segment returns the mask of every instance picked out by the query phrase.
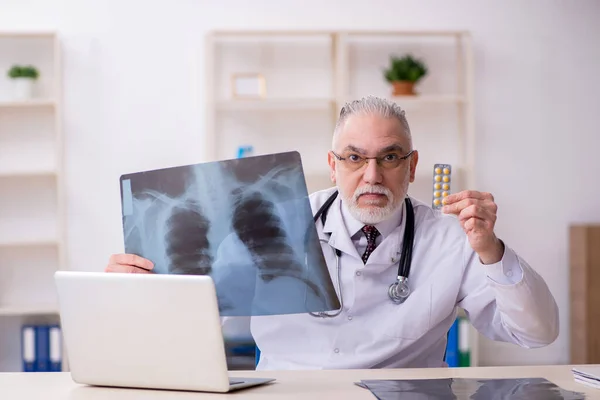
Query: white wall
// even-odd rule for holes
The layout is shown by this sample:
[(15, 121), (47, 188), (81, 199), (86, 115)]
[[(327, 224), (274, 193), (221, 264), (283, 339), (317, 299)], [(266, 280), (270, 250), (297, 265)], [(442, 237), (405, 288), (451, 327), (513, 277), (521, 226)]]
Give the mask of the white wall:
[(203, 110), (194, 102), (204, 83), (193, 81), (193, 74), (206, 30), (221, 28), (309, 28), (398, 29), (403, 28), (466, 29), (472, 31), (475, 46), (478, 147), (478, 189), (493, 191), (500, 206), (497, 232), (546, 278), (561, 308), (561, 334), (557, 342), (548, 348), (526, 352), (514, 347), (487, 343), (482, 350), (483, 364), (568, 363), (568, 288), (567, 229), (569, 222), (600, 221), (597, 151), (600, 146), (600, 80), (596, 74), (600, 69), (600, 24), (595, 23), (600, 12), (600, 1), (535, 1), (509, 0), (500, 2), (462, 1), (333, 0), (263, 1), (228, 0), (222, 1), (193, 0), (164, 1), (0, 0), (0, 29), (57, 29), (64, 40), (65, 120), (69, 224), (69, 260), (71, 269), (102, 270), (110, 253), (122, 251), (118, 177), (123, 172), (199, 161), (202, 142)]

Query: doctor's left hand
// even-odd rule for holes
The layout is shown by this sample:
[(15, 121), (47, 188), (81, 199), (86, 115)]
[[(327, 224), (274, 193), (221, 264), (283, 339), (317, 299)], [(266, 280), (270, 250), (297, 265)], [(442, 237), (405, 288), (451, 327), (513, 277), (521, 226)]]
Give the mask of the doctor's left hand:
[(491, 264), (501, 261), (504, 251), (504, 245), (497, 237), (494, 232), (494, 228), (497, 217), (496, 213), (498, 208), (491, 193), (467, 190), (448, 195), (444, 200), (445, 206), (441, 209), (445, 213), (456, 215), (463, 229), (467, 235), (471, 246), (478, 255), (483, 264)]

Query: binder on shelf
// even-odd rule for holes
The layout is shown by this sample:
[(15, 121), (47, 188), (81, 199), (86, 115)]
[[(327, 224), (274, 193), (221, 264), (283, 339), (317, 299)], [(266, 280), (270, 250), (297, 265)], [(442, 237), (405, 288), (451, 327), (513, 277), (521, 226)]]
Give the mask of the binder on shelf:
[(459, 319), (457, 318), (454, 322), (450, 329), (448, 333), (447, 339), (446, 356), (446, 362), (448, 365), (448, 367), (460, 367), (459, 350)]
[(62, 371), (62, 333), (60, 325), (49, 325), (41, 324), (39, 325), (27, 324), (22, 326), (21, 331), (21, 346), (22, 368), (22, 372), (58, 372)]
[(23, 325), (21, 331), (21, 346), (22, 368), (23, 372), (36, 372), (36, 327), (32, 325)]
[(50, 372), (60, 372), (62, 369), (62, 352), (61, 331), (60, 326), (56, 325), (50, 326), (49, 339), (49, 352)]
[(237, 154), (237, 158), (243, 158), (247, 157), (252, 156), (253, 152), (253, 146), (247, 145), (245, 146), (239, 146), (238, 149)]
[(49, 326), (45, 325), (36, 325), (36, 372), (46, 372), (50, 371), (50, 351)]
[(459, 352), (459, 366), (464, 367), (469, 367), (471, 364), (471, 358), (470, 339), (469, 341), (470, 334), (469, 321), (464, 317), (458, 317), (458, 326), (459, 344), (458, 348)]

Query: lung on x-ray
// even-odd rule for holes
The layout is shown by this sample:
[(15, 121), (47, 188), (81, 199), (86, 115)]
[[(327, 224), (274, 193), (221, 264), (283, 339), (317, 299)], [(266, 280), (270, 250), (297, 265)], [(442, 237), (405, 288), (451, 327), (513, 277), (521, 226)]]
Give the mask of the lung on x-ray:
[(287, 152), (236, 159), (181, 166), (126, 174), (120, 177), (125, 252), (139, 255), (152, 261), (155, 273), (174, 274), (210, 275), (215, 283), (221, 316), (248, 316), (290, 314), (336, 310), (341, 307), (326, 265), (314, 223), (300, 156), (298, 152)]

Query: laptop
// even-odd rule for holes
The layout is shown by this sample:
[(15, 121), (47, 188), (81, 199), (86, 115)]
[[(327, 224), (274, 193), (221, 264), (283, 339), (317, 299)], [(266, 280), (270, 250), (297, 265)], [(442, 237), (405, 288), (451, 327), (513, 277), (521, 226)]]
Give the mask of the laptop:
[(54, 276), (58, 297), (61, 323), (72, 379), (77, 383), (99, 386), (214, 392), (228, 392), (269, 383), (275, 380), (270, 378), (229, 378), (224, 343), (214, 283), (208, 275), (137, 274), (72, 271), (57, 271)]

